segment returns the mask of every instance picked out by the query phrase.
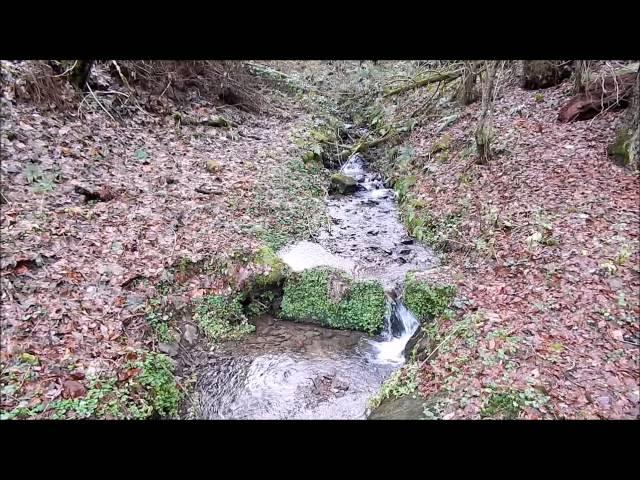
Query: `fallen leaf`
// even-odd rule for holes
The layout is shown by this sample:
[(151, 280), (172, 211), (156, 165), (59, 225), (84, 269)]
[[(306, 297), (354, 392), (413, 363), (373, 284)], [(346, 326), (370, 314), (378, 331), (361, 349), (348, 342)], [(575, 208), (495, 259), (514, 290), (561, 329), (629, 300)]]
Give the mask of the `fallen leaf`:
[(611, 336), (616, 340), (620, 341), (624, 341), (623, 332), (623, 330), (619, 329), (615, 330), (614, 329), (611, 333)]
[(22, 275), (26, 274), (29, 270), (29, 268), (25, 265), (23, 264), (14, 269), (14, 273), (17, 275)]
[(86, 393), (86, 388), (80, 382), (73, 380), (68, 380), (63, 383), (63, 396), (65, 399), (83, 397)]
[(118, 375), (118, 380), (121, 381), (125, 381), (135, 376), (139, 373), (140, 369), (139, 368), (135, 368), (133, 369), (129, 369), (123, 372), (119, 372)]

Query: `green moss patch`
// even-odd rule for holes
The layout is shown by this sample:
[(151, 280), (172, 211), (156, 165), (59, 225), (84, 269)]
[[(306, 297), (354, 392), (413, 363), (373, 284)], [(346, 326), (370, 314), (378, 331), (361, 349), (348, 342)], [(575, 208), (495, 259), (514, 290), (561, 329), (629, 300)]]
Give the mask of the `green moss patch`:
[(348, 329), (364, 331), (370, 334), (374, 334), (380, 331), (383, 326), (385, 313), (385, 296), (383, 287), (380, 283), (373, 281), (355, 281), (339, 270), (323, 267), (304, 271), (291, 277), (285, 284), (281, 315), (285, 319), (310, 322), (338, 329)]
[(450, 135), (446, 134), (433, 144), (431, 149), (431, 153), (434, 154), (444, 151), (448, 151), (450, 148), (452, 143), (452, 139)]
[(415, 273), (410, 272), (407, 275), (404, 286), (404, 302), (408, 309), (422, 322), (442, 315), (446, 313), (456, 293), (456, 289), (454, 286), (445, 284), (438, 282), (430, 283), (429, 281), (420, 279), (416, 277)]

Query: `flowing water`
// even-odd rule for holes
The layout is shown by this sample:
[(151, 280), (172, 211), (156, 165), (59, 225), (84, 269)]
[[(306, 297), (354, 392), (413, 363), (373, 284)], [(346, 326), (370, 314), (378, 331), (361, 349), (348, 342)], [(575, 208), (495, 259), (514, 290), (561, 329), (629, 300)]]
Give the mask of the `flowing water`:
[(265, 317), (256, 322), (256, 333), (245, 342), (229, 346), (208, 356), (205, 366), (198, 369), (197, 398), (197, 417), (210, 419), (366, 419), (367, 400), (376, 393), (385, 379), (404, 363), (404, 351), (406, 344), (419, 326), (418, 321), (396, 297), (405, 275), (410, 270), (424, 270), (435, 266), (434, 253), (409, 239), (398, 217), (394, 191), (385, 188), (379, 175), (366, 170), (364, 159), (357, 154), (344, 165), (342, 172), (358, 180), (358, 190), (354, 195), (332, 197), (327, 201), (331, 227), (319, 234), (314, 242), (299, 242), (279, 252), (280, 257), (295, 271), (325, 265), (343, 269), (359, 279), (376, 279), (383, 284), (389, 296), (384, 331), (373, 339), (361, 333), (332, 330), (312, 325), (281, 321)]

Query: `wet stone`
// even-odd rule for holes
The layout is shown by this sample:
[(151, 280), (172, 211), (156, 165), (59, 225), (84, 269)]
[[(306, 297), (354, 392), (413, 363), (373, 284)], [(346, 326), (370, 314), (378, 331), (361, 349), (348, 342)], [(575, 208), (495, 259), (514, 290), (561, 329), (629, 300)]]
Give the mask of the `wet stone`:
[(159, 351), (166, 354), (170, 356), (177, 356), (179, 351), (179, 348), (177, 343), (168, 343), (160, 342), (158, 346)]
[(191, 345), (194, 344), (197, 339), (198, 335), (197, 327), (193, 325), (189, 324), (187, 324), (184, 329), (183, 338), (187, 343)]

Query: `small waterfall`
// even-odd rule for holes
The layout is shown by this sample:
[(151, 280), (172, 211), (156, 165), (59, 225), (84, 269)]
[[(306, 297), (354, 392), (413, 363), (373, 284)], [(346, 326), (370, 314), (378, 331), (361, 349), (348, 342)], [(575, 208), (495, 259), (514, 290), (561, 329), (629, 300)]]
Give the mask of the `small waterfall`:
[(410, 339), (419, 327), (419, 322), (411, 312), (398, 300), (387, 297), (387, 314), (385, 320), (385, 325), (382, 333), (378, 339), (367, 341), (373, 347), (374, 355), (371, 359), (377, 363), (404, 363), (404, 348)]

